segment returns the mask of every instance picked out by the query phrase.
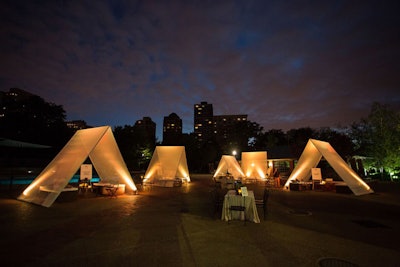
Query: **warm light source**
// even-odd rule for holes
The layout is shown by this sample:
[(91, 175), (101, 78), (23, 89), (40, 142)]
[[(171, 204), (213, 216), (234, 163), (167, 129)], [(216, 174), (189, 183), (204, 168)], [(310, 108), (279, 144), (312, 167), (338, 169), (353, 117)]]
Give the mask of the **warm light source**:
[[(46, 207), (50, 207), (67, 185), (72, 177), (87, 158), (93, 163), (102, 182), (119, 183), (123, 181), (134, 191), (138, 191), (121, 155), (110, 126), (104, 126), (87, 129), (78, 130), (44, 170), (35, 179), (23, 192), (17, 199), (34, 203)], [(43, 188), (50, 189), (49, 194), (43, 192)]]
[(265, 178), (265, 174), (267, 171), (267, 167), (268, 163), (267, 158), (267, 152), (265, 151), (255, 151), (253, 152), (242, 152), (242, 156), (241, 158), (242, 162), (241, 165), (243, 170), (246, 174), (247, 179), (248, 178), (259, 179), (263, 179)]

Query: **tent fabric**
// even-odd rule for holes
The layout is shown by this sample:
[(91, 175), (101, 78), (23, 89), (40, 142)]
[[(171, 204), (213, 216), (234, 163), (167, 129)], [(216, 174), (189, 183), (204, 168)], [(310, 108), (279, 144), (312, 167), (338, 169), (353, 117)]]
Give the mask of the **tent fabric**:
[(184, 146), (156, 146), (154, 153), (147, 169), (145, 173), (143, 182), (148, 183), (154, 183), (160, 180), (174, 180), (177, 178), (184, 180), (182, 181), (190, 182), (190, 179), (187, 162), (185, 148)]
[(373, 191), (358, 175), (355, 171), (348, 166), (348, 165), (328, 142), (321, 141), (310, 138), (303, 152), (300, 157), (296, 166), (289, 177), (285, 185), (285, 188), (289, 188), (289, 183), (295, 180), (302, 181), (308, 181), (311, 176), (311, 169), (317, 167), (318, 164), (322, 157), (324, 157), (336, 172), (343, 180), (356, 196), (373, 193)]
[(223, 176), (227, 174), (227, 173), (231, 174), (234, 178), (236, 180), (237, 180), (245, 176), (238, 162), (234, 156), (228, 155), (222, 155), (221, 159), (215, 172), (213, 177)]
[(104, 126), (88, 129), (78, 130), (58, 154), (36, 178), (23, 192), (17, 199), (34, 203), (46, 207), (50, 207), (68, 184), (73, 176), (88, 157), (89, 157), (102, 182), (115, 184), (120, 183), (127, 184), (133, 191), (137, 190), (132, 178), (126, 166), (114, 137), (110, 126)]
[(268, 166), (267, 159), (267, 152), (265, 151), (257, 151), (255, 152), (242, 152), (241, 165), (243, 171), (246, 177), (246, 178), (265, 179), (266, 177), (267, 170)]

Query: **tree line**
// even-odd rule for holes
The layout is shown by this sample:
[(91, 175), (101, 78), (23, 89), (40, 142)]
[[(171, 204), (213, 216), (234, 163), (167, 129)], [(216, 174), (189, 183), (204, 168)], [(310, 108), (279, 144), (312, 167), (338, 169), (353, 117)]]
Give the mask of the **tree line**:
[[(382, 178), (394, 178), (400, 169), (400, 117), (399, 112), (384, 104), (373, 102), (369, 115), (348, 126), (339, 128), (332, 128), (326, 127), (317, 129), (306, 127), (289, 130), (285, 132), (279, 129), (272, 129), (266, 130), (256, 122), (248, 121), (241, 121), (232, 127), (229, 139), (223, 141), (212, 138), (204, 142), (199, 143), (193, 133), (183, 134), (181, 140), (176, 144), (185, 146), (188, 164), (191, 172), (208, 172), (210, 164), (216, 164), (222, 155), (231, 154), (233, 149), (239, 152), (252, 151), (266, 151), (277, 148), (284, 147), (288, 148), (294, 158), (298, 158), (310, 138), (329, 142), (343, 159), (347, 159), (357, 155), (364, 157), (367, 168), (376, 168)], [(66, 126), (66, 112), (62, 106), (47, 102), (41, 97), (34, 95), (23, 100), (16, 102), (2, 94), (0, 101), (3, 113), (0, 117), (0, 137), (40, 144), (50, 145), (52, 149), (46, 154), (51, 160), (75, 133)], [(156, 145), (161, 145), (160, 141), (150, 142), (145, 135), (130, 125), (114, 126), (113, 132), (122, 155), (127, 165), (130, 170), (146, 170)]]

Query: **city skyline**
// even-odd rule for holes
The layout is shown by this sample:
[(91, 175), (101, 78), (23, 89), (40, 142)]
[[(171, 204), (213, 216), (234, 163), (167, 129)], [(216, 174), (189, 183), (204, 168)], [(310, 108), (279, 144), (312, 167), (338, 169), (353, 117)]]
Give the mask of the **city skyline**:
[(242, 2), (226, 1), (127, 1), (87, 1), (67, 2), (49, 1), (39, 2), (6, 0), (0, 3), (1, 40), (0, 45), (0, 91), (6, 91), (14, 87), (25, 90), (64, 107), (68, 120), (84, 120), (91, 126), (117, 126), (132, 125), (143, 117), (150, 117), (157, 124), (156, 135), (161, 142), (163, 117), (175, 112), (182, 120), (183, 133), (193, 132), (193, 105), (205, 101), (214, 105), (214, 115), (248, 114), (248, 120), (258, 123), (266, 130), (273, 129), (289, 130), (304, 127), (312, 128), (346, 126), (368, 116), (373, 102), (390, 105), (400, 111), (399, 44), (400, 17), (396, 14), (400, 4), (395, 2), (373, 1), (352, 2), (344, 1), (246, 1)]

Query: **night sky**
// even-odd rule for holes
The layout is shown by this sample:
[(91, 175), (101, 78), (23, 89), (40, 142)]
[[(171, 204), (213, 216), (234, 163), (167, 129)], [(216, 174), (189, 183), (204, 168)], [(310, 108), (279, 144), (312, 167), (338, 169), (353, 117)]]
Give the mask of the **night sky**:
[(263, 126), (264, 130), (279, 129), (285, 131), (302, 127), (312, 128), (346, 126), (367, 116), (374, 101), (400, 109), (400, 5), (400, 1), (338, 1), (328, 0), (306, 1), (205, 1), (127, 1), (73, 1), (4, 1), (0, 2), (0, 91), (7, 91), (14, 86), (43, 97), (47, 101), (65, 107), (68, 121), (81, 119), (93, 126), (115, 126), (132, 125), (147, 115), (157, 123), (157, 138), (162, 141), (162, 119), (174, 111), (183, 121), (183, 132), (193, 132), (193, 105), (202, 101), (214, 104), (214, 115), (235, 114), (248, 114), (248, 119)]

